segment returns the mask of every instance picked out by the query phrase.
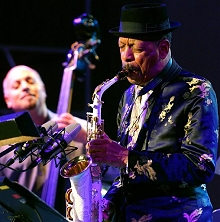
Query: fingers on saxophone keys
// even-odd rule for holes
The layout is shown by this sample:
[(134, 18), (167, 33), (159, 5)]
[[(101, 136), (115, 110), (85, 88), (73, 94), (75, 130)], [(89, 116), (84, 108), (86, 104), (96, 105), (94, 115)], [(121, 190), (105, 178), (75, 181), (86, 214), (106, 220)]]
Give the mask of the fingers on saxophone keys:
[(89, 156), (90, 152), (89, 153), (90, 146), (90, 142), (87, 142), (86, 146), (85, 144), (86, 154), (88, 154)]
[(86, 144), (86, 148), (88, 151), (89, 152), (95, 152), (97, 148), (93, 141), (91, 141)]
[(91, 142), (87, 142), (86, 147), (87, 148), (89, 148), (91, 144), (89, 143)]
[(94, 151), (95, 153), (94, 149), (94, 146), (92, 146), (91, 142), (88, 142), (86, 145), (86, 153), (92, 157), (92, 158), (94, 162), (93, 156)]
[(102, 154), (103, 155), (102, 153), (96, 150), (92, 151), (94, 150), (90, 151), (90, 154), (89, 154), (91, 157), (93, 162), (96, 163), (103, 163), (104, 158), (103, 158)]
[(92, 141), (89, 141), (86, 145), (87, 150), (90, 152), (95, 150), (96, 148), (96, 144), (94, 140), (90, 140)]

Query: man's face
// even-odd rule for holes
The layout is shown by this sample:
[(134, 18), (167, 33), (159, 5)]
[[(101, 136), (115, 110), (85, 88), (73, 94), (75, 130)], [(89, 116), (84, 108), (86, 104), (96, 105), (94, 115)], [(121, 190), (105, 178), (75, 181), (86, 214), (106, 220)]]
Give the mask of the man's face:
[(122, 67), (129, 70), (129, 73), (127, 78), (130, 83), (140, 85), (145, 85), (161, 71), (162, 67), (161, 65), (160, 50), (157, 44), (153, 42), (143, 41), (139, 40), (120, 37), (119, 40), (119, 45), (121, 57), (122, 65)]
[(40, 107), (44, 102), (45, 104), (46, 94), (44, 86), (44, 85), (38, 74), (33, 70), (27, 67), (21, 68), (22, 67), (16, 68), (7, 74), (6, 81), (4, 85), (4, 96), (7, 106), (15, 111), (31, 110), (32, 109)]

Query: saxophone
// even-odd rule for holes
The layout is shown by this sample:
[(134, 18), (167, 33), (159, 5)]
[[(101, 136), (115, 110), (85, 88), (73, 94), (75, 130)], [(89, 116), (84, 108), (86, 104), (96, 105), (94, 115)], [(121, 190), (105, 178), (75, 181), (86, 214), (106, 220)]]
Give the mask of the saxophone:
[[(61, 168), (60, 173), (62, 177), (70, 179), (71, 187), (67, 190), (65, 195), (66, 203), (66, 217), (67, 221), (82, 222), (103, 222), (102, 213), (102, 196), (101, 192), (102, 186), (101, 178), (102, 174), (102, 170), (101, 165), (92, 163), (92, 158), (88, 155), (81, 155), (76, 157), (64, 164)], [(94, 139), (101, 138), (104, 132), (104, 121), (101, 117), (101, 109), (103, 103), (101, 99), (104, 92), (111, 86), (115, 83), (120, 80), (125, 79), (128, 73), (125, 69), (116, 74), (116, 76), (109, 80), (106, 80), (95, 88), (92, 98), (93, 103), (87, 105), (93, 109), (93, 112), (87, 112), (87, 140), (88, 142)]]

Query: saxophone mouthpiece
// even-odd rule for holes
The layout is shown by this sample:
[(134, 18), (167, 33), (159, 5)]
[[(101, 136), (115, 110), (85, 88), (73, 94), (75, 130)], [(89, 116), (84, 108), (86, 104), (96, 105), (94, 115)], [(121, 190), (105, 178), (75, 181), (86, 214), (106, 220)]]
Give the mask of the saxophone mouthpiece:
[(116, 76), (120, 79), (118, 80), (122, 80), (126, 78), (125, 77), (128, 75), (128, 71), (124, 69), (122, 69), (122, 70), (118, 72)]

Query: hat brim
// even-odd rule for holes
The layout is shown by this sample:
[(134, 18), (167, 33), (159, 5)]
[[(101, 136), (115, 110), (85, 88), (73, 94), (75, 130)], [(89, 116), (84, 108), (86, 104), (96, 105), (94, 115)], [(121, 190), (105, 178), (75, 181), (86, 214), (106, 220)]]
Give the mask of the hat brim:
[(109, 30), (109, 34), (110, 33), (116, 36), (121, 37), (137, 39), (144, 40), (152, 40), (157, 39), (161, 37), (166, 34), (171, 32), (178, 28), (181, 24), (178, 22), (170, 22), (170, 28), (161, 30), (156, 30), (154, 31), (134, 33), (128, 32), (123, 32), (119, 31), (119, 27), (116, 27)]

